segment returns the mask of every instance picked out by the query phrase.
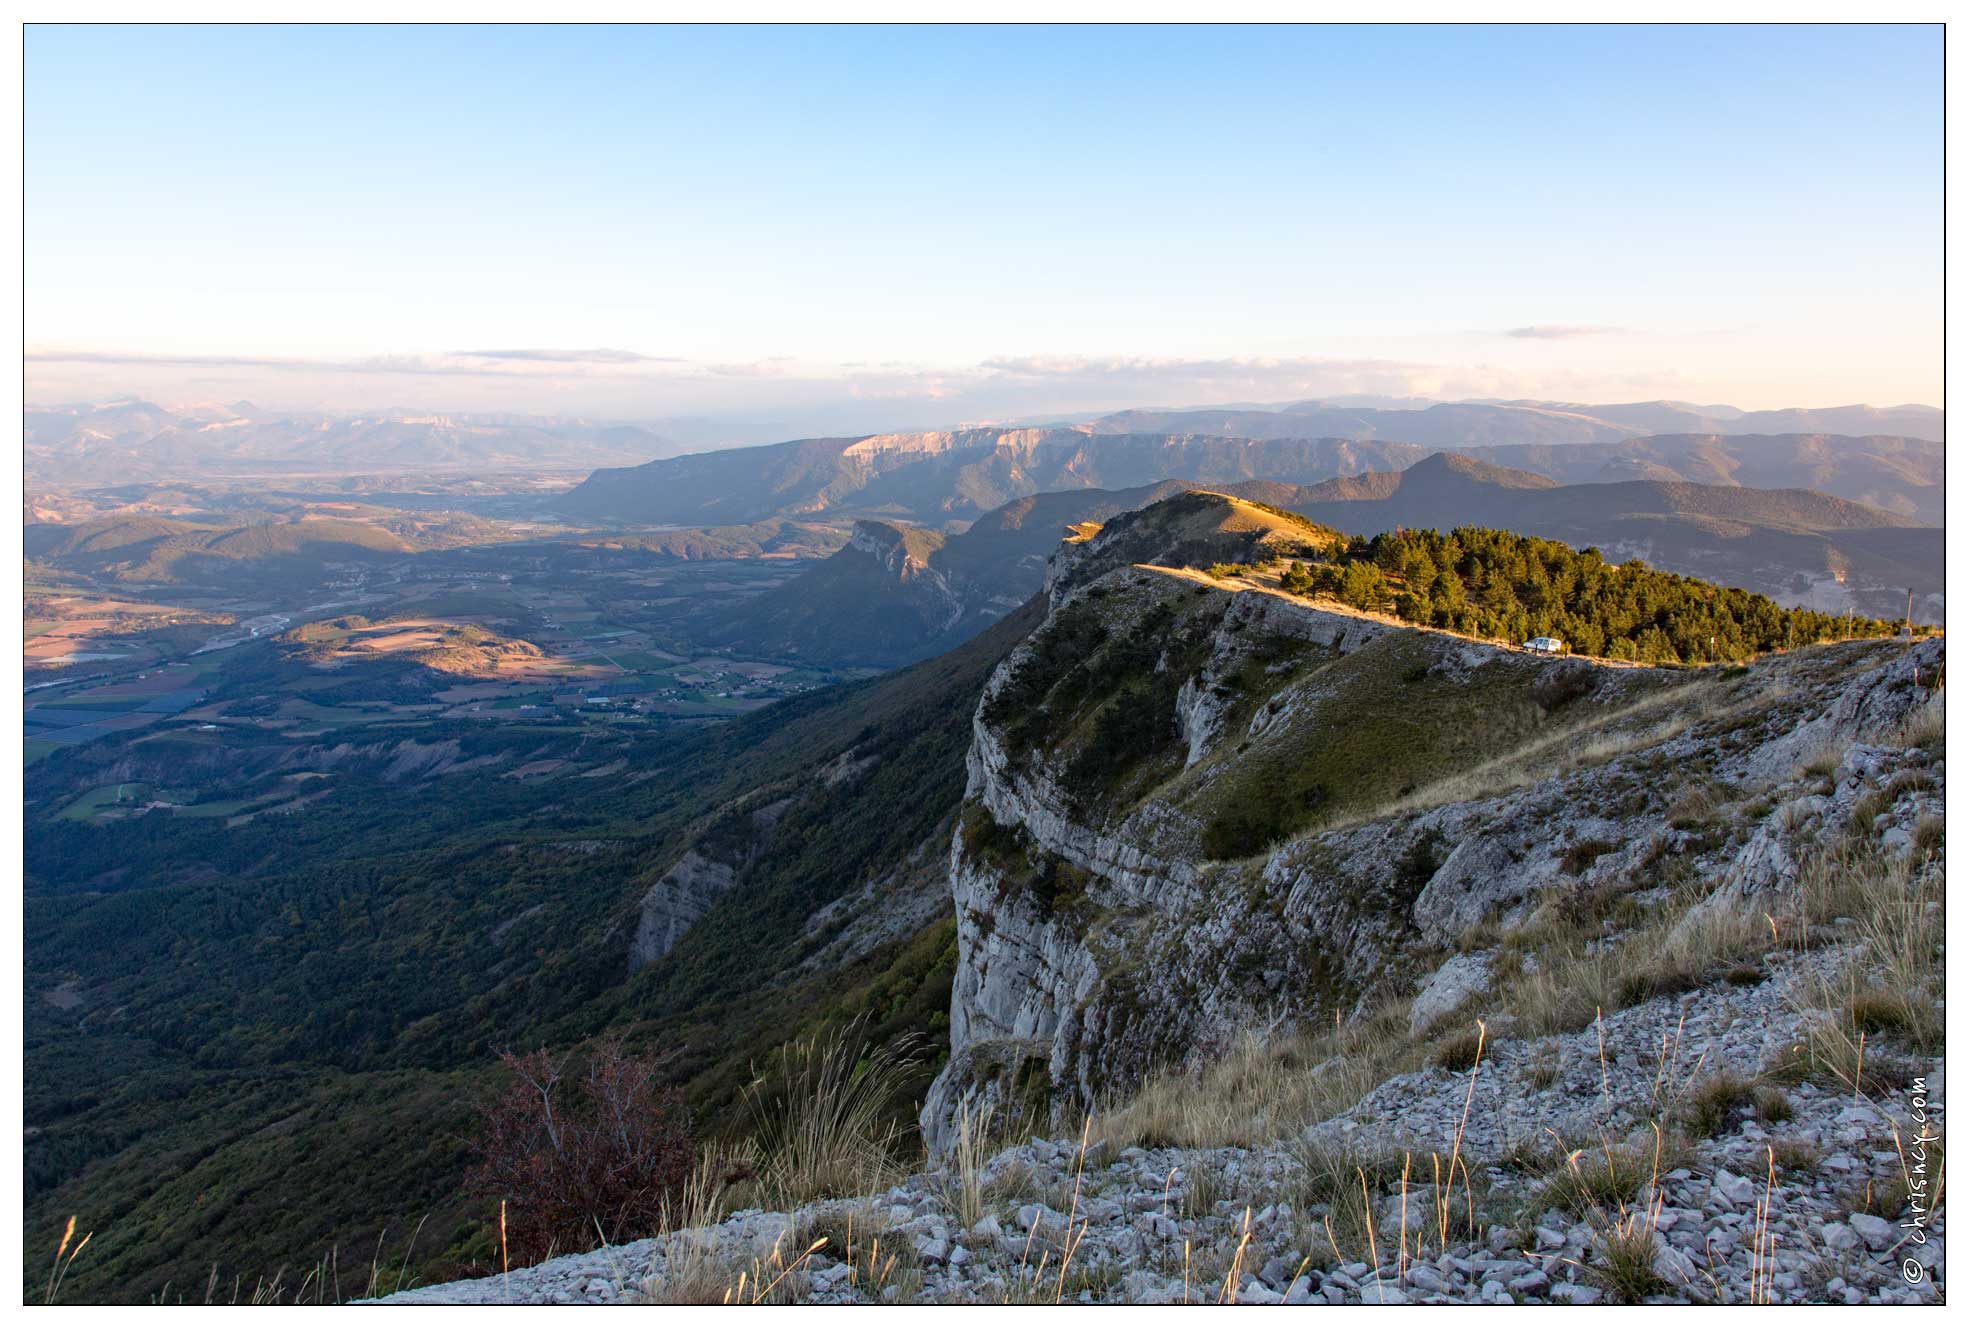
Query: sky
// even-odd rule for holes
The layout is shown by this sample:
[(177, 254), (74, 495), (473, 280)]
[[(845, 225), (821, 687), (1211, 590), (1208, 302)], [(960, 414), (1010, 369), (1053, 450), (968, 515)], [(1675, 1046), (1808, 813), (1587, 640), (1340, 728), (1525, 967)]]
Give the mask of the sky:
[(1095, 410), (1352, 394), (1622, 401), (1662, 397), (1756, 408), (1942, 401), (1942, 43), (1940, 27), (744, 27), (30, 27), (26, 30), (26, 323), (30, 401), (137, 393), (168, 401), (251, 399), (266, 406), (506, 411), (895, 429)]

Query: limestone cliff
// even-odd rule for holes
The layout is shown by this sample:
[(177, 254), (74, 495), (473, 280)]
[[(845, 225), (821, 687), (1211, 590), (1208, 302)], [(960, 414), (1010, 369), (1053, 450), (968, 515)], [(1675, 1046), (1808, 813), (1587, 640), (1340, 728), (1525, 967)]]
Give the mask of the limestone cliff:
[[(1330, 1026), (1395, 993), (1419, 991), (1449, 961), (1415, 1016), (1418, 1033), (1482, 988), (1488, 972), (1466, 942), (1556, 900), (1632, 894), (1651, 904), (1683, 892), (1783, 892), (1817, 827), (1848, 824), (1859, 806), (1890, 851), (1941, 804), (1911, 780), (1893, 786), (1897, 757), (1868, 745), (1930, 700), (1943, 653), (1940, 639), (1819, 646), (1731, 670), (1665, 670), (1548, 659), (1301, 600), (1264, 587), (1133, 561), (1156, 542), (1106, 531), (1064, 547), (1049, 580), (1049, 617), (990, 677), (974, 719), (964, 816), (951, 842), (949, 875), (961, 951), (951, 1005), (951, 1058), (922, 1109), (924, 1138), (939, 1150), (958, 1105), (984, 1099), (1065, 1127), (1163, 1065), (1209, 1063), (1247, 1030)], [(1805, 771), (1821, 751), (1845, 754), (1831, 773)], [(1698, 822), (1685, 811), (1695, 800), (1720, 810)]]
[(629, 949), (628, 971), (632, 974), (663, 957), (734, 885), (739, 870), (759, 853), (766, 838), (791, 800), (781, 799), (748, 811), (727, 813), (700, 841), (681, 855), (648, 889), (637, 906), (636, 927)]

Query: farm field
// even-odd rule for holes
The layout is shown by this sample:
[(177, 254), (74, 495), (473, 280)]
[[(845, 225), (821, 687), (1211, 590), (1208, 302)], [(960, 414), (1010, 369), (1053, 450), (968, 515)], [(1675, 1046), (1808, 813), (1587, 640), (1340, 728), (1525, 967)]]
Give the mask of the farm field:
[[(100, 591), (80, 579), (37, 581), (27, 624), (30, 679), (23, 733), (28, 764), (92, 743), (192, 735), (219, 739), (250, 732), (315, 743), (456, 724), (608, 734), (715, 723), (862, 673), (740, 657), (700, 647), (692, 631), (698, 616), (779, 585), (803, 565), (789, 560), (680, 561), (638, 551), (518, 540), (437, 550), (356, 565), (325, 565), (316, 580), (292, 577), (255, 586), (149, 585), (141, 596)], [(153, 789), (150, 811), (223, 820), (265, 811), (254, 799), (163, 798)], [(86, 822), (146, 815), (131, 796), (110, 790), (70, 804)]]

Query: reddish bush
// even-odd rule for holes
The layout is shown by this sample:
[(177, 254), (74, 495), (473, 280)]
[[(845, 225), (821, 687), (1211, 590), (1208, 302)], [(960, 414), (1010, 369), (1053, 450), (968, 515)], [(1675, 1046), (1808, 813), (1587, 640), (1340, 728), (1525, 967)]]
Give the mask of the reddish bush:
[(466, 1179), (472, 1192), (506, 1204), (506, 1238), (511, 1264), (534, 1263), (553, 1254), (592, 1249), (602, 1234), (611, 1243), (647, 1236), (658, 1230), (662, 1211), (687, 1182), (695, 1157), (691, 1133), (679, 1093), (661, 1082), (662, 1060), (632, 1056), (613, 1038), (594, 1045), (581, 1077), (564, 1075), (572, 1054), (556, 1060), (544, 1049), (524, 1055), (501, 1054), (515, 1082), (488, 1106), (475, 1150), (480, 1158)]

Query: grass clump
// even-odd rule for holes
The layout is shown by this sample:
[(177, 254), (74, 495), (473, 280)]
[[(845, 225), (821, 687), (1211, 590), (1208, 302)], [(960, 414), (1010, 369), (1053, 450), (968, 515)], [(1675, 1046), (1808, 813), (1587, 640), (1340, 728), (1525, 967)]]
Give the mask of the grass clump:
[(1297, 1033), (1269, 1040), (1250, 1033), (1236, 1041), (1224, 1058), (1203, 1067), (1167, 1070), (1150, 1076), (1131, 1099), (1098, 1114), (1093, 1136), (1114, 1146), (1202, 1148), (1266, 1145), (1353, 1106), (1366, 1093), (1391, 1076), (1423, 1065), (1422, 1051), (1407, 1038), (1407, 1001), (1393, 999), (1359, 1021), (1314, 1033)]
[(870, 1047), (864, 1020), (857, 1020), (832, 1035), (818, 1035), (783, 1045), (743, 1093), (753, 1122), (764, 1197), (773, 1208), (793, 1209), (812, 1200), (864, 1194), (884, 1188), (902, 1175), (897, 1153), (903, 1130), (889, 1115), (889, 1106), (909, 1081), (916, 1065), (907, 1041), (885, 1047)]
[(1801, 874), (1807, 920), (1850, 919), (1849, 934), (1859, 942), (1858, 955), (1841, 971), (1808, 984), (1793, 1000), (1808, 1017), (1803, 1044), (1786, 1055), (1796, 1074), (1832, 1081), (1860, 1092), (1892, 1092), (1918, 1072), (1894, 1047), (1932, 1056), (1944, 1048), (1945, 1030), (1939, 998), (1944, 986), (1944, 912), (1941, 874), (1904, 858), (1890, 858), (1875, 851), (1849, 849), (1813, 859)]
[(1182, 1216), (1191, 1219), (1200, 1219), (1214, 1216), (1220, 1203), (1231, 1198), (1229, 1180), (1222, 1164), (1208, 1155), (1199, 1153), (1191, 1156), (1187, 1162), (1185, 1185), (1180, 1198), (1179, 1209)]
[(1791, 1119), (1794, 1115), (1794, 1109), (1789, 1097), (1776, 1085), (1762, 1085), (1754, 1092), (1754, 1100), (1759, 1120), (1767, 1124), (1778, 1124)]
[(1596, 1262), (1589, 1268), (1590, 1275), (1616, 1303), (1630, 1305), (1642, 1303), (1651, 1296), (1666, 1292), (1669, 1286), (1655, 1269), (1656, 1241), (1654, 1226), (1647, 1215), (1637, 1212), (1628, 1215), (1598, 1233)]
[(1291, 1195), (1296, 1210), (1309, 1218), (1309, 1229), (1304, 1235), (1309, 1250), (1330, 1250), (1335, 1260), (1343, 1263), (1366, 1257), (1376, 1249), (1374, 1237), (1381, 1197), (1401, 1185), (1403, 1176), (1414, 1166), (1399, 1153), (1350, 1143), (1343, 1144), (1303, 1143), (1293, 1151), (1301, 1170)]
[(1809, 1176), (1816, 1172), (1824, 1154), (1819, 1148), (1808, 1141), (1797, 1139), (1780, 1139), (1769, 1146), (1771, 1163), (1781, 1174), (1796, 1177)]
[(1912, 832), (1912, 852), (1919, 859), (1925, 859), (1938, 853), (1944, 848), (1945, 832), (1945, 822), (1942, 817), (1930, 814), (1922, 817), (1915, 825)]
[(1473, 1028), (1466, 1031), (1453, 1032), (1437, 1040), (1431, 1048), (1429, 1059), (1430, 1064), (1440, 1069), (1455, 1071), (1465, 1071), (1475, 1066), (1481, 1056), (1487, 1056), (1490, 1050), (1480, 1029)]
[(1940, 692), (1936, 692), (1929, 701), (1912, 711), (1903, 719), (1894, 736), (1894, 740), (1901, 746), (1908, 749), (1919, 748), (1938, 754), (1942, 751), (1945, 740), (1945, 722), (1944, 701)]
[(1012, 1198), (1025, 1193), (1032, 1184), (1030, 1166), (1010, 1160), (987, 1179), (986, 1167), (997, 1152), (1019, 1134), (1020, 1130), (1000, 1131), (993, 1128), (1004, 1117), (989, 1104), (980, 1102), (962, 1106), (954, 1118), (952, 1145), (946, 1161), (944, 1200), (963, 1227), (970, 1228), (982, 1219), (992, 1201)]
[(1884, 1179), (1869, 1179), (1855, 1185), (1846, 1197), (1847, 1207), (1853, 1212), (1867, 1214), (1890, 1221), (1898, 1221), (1907, 1211), (1911, 1194), (1905, 1178), (1898, 1172)]
[(922, 1263), (912, 1243), (897, 1228), (864, 1205), (852, 1204), (815, 1213), (808, 1213), (791, 1225), (780, 1241), (782, 1249), (793, 1252), (810, 1252), (815, 1260), (841, 1261), (849, 1266), (849, 1283), (872, 1295), (881, 1295), (890, 1288), (898, 1289), (889, 1296), (899, 1296), (922, 1285)]
[(1586, 839), (1575, 842), (1568, 846), (1560, 861), (1561, 872), (1573, 876), (1580, 875), (1601, 857), (1614, 851), (1617, 847), (1610, 842), (1598, 839)]
[(1828, 781), (1833, 780), (1845, 757), (1848, 746), (1829, 742), (1815, 749), (1804, 758), (1798, 770), (1799, 777)]
[(1715, 819), (1723, 801), (1714, 783), (1704, 781), (1688, 787), (1669, 810), (1667, 821), (1670, 827), (1676, 829), (1697, 829), (1710, 825)]
[(1725, 1071), (1713, 1074), (1691, 1088), (1686, 1097), (1684, 1119), (1691, 1132), (1699, 1138), (1708, 1138), (1720, 1134), (1734, 1123), (1739, 1110), (1753, 1102), (1754, 1088), (1750, 1082), (1732, 1072)]
[(1541, 1048), (1525, 1066), (1523, 1073), (1528, 1084), (1535, 1089), (1546, 1090), (1557, 1082), (1561, 1068), (1559, 1053), (1555, 1046), (1548, 1045)]
[(1584, 1219), (1605, 1212), (1624, 1213), (1646, 1187), (1652, 1188), (1661, 1174), (1683, 1165), (1693, 1154), (1685, 1139), (1657, 1131), (1654, 1139), (1616, 1143), (1605, 1139), (1579, 1147), (1556, 1147), (1546, 1155), (1545, 1182), (1534, 1202), (1536, 1209), (1557, 1208)]
[(1873, 1036), (1891, 1036), (1924, 1050), (1937, 1041), (1940, 1030), (1939, 1014), (1934, 1011), (1932, 1002), (1910, 1000), (1909, 995), (1875, 986), (1853, 992), (1845, 1003), (1844, 1016), (1854, 1027)]

